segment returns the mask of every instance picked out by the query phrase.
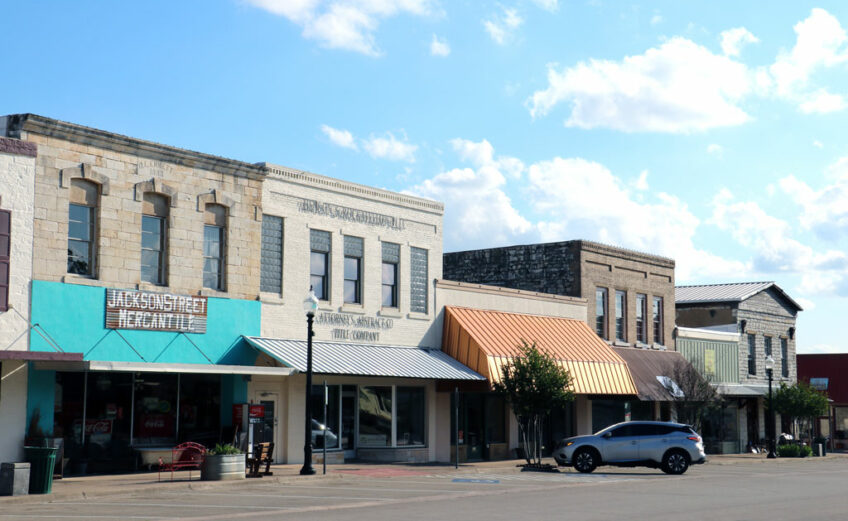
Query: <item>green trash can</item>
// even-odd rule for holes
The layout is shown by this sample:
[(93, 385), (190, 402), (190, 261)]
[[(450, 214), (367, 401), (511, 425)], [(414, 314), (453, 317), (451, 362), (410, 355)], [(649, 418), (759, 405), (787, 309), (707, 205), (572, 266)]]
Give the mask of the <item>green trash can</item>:
[(29, 494), (48, 494), (52, 492), (52, 485), (54, 468), (57, 448), (53, 447), (37, 447), (25, 446), (25, 460), (31, 464), (30, 473)]

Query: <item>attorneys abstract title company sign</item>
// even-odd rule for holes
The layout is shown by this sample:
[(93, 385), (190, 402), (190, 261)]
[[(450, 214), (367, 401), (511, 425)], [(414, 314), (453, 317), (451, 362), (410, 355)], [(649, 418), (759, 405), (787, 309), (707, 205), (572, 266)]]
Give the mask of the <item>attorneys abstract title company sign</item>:
[(207, 296), (189, 296), (129, 290), (106, 289), (106, 329), (125, 329), (205, 333), (207, 317)]

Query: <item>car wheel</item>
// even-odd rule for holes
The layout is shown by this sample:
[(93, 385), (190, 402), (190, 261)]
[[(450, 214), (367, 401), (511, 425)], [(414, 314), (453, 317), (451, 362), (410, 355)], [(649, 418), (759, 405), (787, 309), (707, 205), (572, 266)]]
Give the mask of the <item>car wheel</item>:
[(591, 473), (598, 466), (599, 460), (597, 453), (593, 449), (584, 448), (577, 451), (574, 456), (574, 467), (578, 472), (585, 473)]
[(662, 460), (662, 469), (665, 473), (679, 475), (685, 473), (689, 466), (689, 457), (685, 452), (678, 450), (668, 451)]

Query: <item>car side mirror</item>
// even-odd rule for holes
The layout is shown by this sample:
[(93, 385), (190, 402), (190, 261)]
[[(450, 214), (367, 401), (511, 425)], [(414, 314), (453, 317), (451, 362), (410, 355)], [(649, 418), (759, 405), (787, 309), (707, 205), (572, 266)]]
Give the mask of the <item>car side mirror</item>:
[(602, 438), (610, 438), (612, 437), (612, 433), (611, 432), (607, 432), (602, 435)]

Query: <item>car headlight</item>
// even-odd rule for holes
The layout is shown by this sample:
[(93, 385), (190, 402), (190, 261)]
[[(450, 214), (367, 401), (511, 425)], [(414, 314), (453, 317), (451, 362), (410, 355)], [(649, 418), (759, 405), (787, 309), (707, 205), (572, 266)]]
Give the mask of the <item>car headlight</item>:
[(574, 444), (574, 441), (568, 441), (564, 443), (564, 447), (568, 447)]

